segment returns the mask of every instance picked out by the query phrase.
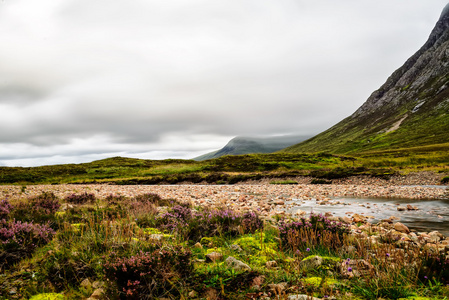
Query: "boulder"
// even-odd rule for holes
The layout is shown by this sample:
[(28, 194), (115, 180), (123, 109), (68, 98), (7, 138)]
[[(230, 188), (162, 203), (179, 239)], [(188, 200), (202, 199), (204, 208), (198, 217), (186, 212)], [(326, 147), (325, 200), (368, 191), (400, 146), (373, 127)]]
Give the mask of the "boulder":
[(206, 255), (206, 262), (217, 262), (222, 260), (223, 258), (223, 254), (218, 252), (212, 252)]
[(231, 256), (229, 256), (225, 261), (226, 265), (230, 268), (232, 268), (237, 271), (244, 270), (246, 270), (250, 271), (251, 269), (251, 267), (241, 261), (238, 260)]
[(236, 244), (232, 244), (230, 247), (230, 248), (232, 251), (241, 252), (243, 251), (241, 247), (239, 246), (241, 245)]
[(403, 224), (399, 222), (398, 222), (394, 224), (394, 229), (398, 231), (404, 233), (408, 233), (406, 234), (410, 233), (410, 231), (408, 227)]
[(308, 271), (309, 270), (313, 270), (317, 268), (322, 265), (323, 261), (323, 258), (319, 256), (316, 256), (312, 257), (306, 258), (301, 261), (299, 265), (301, 269)]

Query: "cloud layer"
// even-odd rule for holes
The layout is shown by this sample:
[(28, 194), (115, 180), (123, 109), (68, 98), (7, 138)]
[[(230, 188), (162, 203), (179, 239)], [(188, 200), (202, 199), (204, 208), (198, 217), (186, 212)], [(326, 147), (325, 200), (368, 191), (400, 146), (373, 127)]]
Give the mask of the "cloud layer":
[(439, 0), (381, 0), (375, 1), (361, 0), (322, 1), (300, 0), (193, 0), (189, 1), (57, 0), (6, 0), (0, 3), (0, 141), (0, 165), (34, 165), (88, 161), (116, 155), (157, 159), (171, 157), (189, 158), (221, 147), (232, 137), (238, 135), (314, 134), (326, 129), (355, 111), (385, 79), (424, 43), (447, 1)]

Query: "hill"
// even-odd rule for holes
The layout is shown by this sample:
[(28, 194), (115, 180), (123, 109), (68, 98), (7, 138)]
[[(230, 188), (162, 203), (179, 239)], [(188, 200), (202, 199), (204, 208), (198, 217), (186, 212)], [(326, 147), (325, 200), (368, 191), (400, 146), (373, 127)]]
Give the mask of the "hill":
[(306, 141), (288, 148), (283, 151), (293, 153), (326, 151), (334, 153), (356, 153), (377, 150), (404, 148), (445, 143), (449, 142), (449, 20), (449, 3), (444, 9), (439, 19), (425, 44), (397, 70), (386, 81), (379, 89), (372, 93), (365, 103), (354, 113), (334, 126), (318, 135)]
[(198, 157), (193, 159), (199, 161), (216, 158), (226, 155), (236, 155), (260, 153), (272, 153), (280, 150), (305, 140), (311, 136), (295, 136), (289, 135), (287, 136), (263, 137), (236, 137), (231, 140), (222, 148), (216, 151), (208, 153)]

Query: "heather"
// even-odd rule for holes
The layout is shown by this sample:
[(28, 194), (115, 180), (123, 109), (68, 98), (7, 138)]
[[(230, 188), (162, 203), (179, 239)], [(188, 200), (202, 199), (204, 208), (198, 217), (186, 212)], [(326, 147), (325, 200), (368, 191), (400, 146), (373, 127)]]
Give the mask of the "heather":
[(449, 262), (445, 253), (432, 248), (420, 247), (410, 241), (381, 233), (381, 228), (364, 224), (347, 224), (334, 218), (318, 214), (297, 216), (277, 215), (271, 218), (263, 217), (258, 210), (240, 210), (221, 204), (214, 206), (197, 206), (189, 202), (163, 198), (153, 193), (131, 195), (112, 194), (100, 198), (86, 192), (68, 194), (60, 198), (49, 191), (33, 197), (24, 196), (13, 201), (4, 199), (0, 203), (0, 271), (0, 299), (88, 299), (249, 299), (287, 299), (301, 294), (322, 299), (391, 299), (444, 299), (449, 292)]

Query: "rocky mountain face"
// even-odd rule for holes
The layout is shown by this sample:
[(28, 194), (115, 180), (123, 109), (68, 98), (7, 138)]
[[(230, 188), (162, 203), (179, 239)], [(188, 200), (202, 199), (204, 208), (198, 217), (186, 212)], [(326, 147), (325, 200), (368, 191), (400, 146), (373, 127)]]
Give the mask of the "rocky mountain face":
[(331, 128), (307, 141), (285, 149), (286, 152), (305, 152), (328, 151), (338, 153), (360, 152), (379, 149), (400, 148), (445, 143), (449, 142), (449, 3), (443, 11), (440, 18), (425, 44), (397, 70), (386, 81), (379, 89), (372, 93), (365, 103), (353, 114)]
[(279, 136), (277, 137), (256, 138), (254, 137), (238, 137), (234, 138), (227, 143), (222, 149), (200, 156), (194, 159), (199, 161), (208, 159), (217, 158), (226, 155), (239, 155), (243, 154), (264, 153), (272, 153), (280, 150), (297, 143), (305, 140), (311, 136)]

